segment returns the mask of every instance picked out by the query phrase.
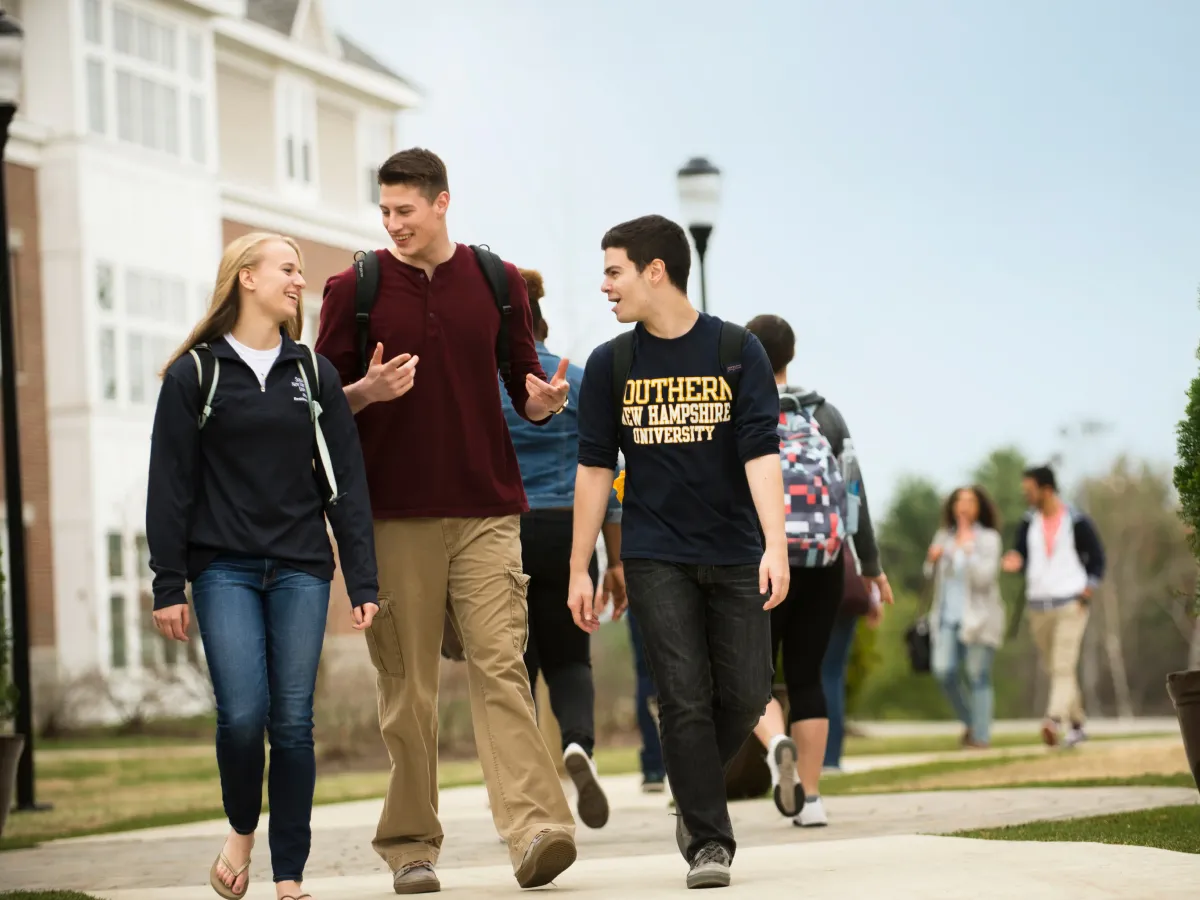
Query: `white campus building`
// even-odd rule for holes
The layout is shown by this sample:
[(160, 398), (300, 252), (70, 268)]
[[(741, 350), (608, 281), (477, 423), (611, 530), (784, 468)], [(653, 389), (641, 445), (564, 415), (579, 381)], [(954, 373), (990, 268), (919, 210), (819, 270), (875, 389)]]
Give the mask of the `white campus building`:
[[(97, 673), (111, 680), (172, 664), (179, 651), (156, 636), (149, 623), (150, 583), (144, 528), (149, 441), (161, 365), (205, 309), (223, 243), (250, 230), (268, 229), (296, 236), (306, 256), (306, 337), (315, 334), (321, 289), (326, 277), (350, 264), (353, 250), (380, 244), (374, 168), (397, 147), (398, 114), (420, 100), (409, 84), (331, 28), (321, 0), (25, 0), (6, 6), (26, 31), (24, 98), (6, 158), (8, 177), (32, 180), (35, 209), (19, 209), (10, 189), (10, 225), (21, 246), (17, 274), (32, 272), (35, 284), (20, 290), (18, 339), (35, 370), (20, 373), (23, 459), (29, 539), (31, 617), (42, 620), (32, 639), (39, 682)], [(23, 431), (43, 405), (43, 443)]]

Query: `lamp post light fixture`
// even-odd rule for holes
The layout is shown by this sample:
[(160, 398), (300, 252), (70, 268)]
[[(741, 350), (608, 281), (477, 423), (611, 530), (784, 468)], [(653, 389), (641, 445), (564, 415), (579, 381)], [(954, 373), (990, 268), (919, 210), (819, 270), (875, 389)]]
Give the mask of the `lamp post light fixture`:
[[(17, 772), (17, 809), (35, 810), (33, 754), (34, 750), (31, 689), (24, 509), (21, 476), (15, 347), (11, 265), (4, 170), (0, 167), (0, 395), (4, 457), (4, 479), (8, 537), (9, 595), (11, 600), (12, 662), (12, 682), (18, 693), (15, 732), (24, 736), (24, 745)], [(23, 32), (19, 24), (0, 8), (0, 161), (4, 155), (9, 131), (19, 100), (22, 68)]]
[(677, 185), (681, 212), (694, 241), (700, 264), (701, 292), (701, 311), (707, 312), (705, 256), (719, 207), (721, 190), (721, 171), (704, 157), (694, 157), (677, 172)]

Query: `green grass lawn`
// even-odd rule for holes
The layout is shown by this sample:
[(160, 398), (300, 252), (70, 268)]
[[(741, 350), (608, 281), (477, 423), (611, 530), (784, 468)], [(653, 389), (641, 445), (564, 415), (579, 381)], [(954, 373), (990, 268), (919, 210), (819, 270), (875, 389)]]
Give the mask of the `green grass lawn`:
[(915, 789), (914, 783), (929, 777), (964, 771), (974, 771), (1004, 766), (1016, 761), (1021, 761), (1037, 758), (1032, 755), (1016, 755), (1001, 757), (972, 757), (959, 760), (947, 760), (855, 773), (822, 775), (820, 794), (825, 795), (838, 795), (872, 793), (888, 793)]
[[(915, 753), (950, 752), (960, 750), (960, 738), (955, 735), (918, 735), (912, 736), (869, 737), (865, 736), (847, 736), (843, 756), (880, 755)], [(995, 749), (1016, 748), (1041, 745), (1041, 737), (1037, 732), (1023, 733), (994, 734), (990, 745)], [(1102, 735), (1091, 737), (1089, 742), (1096, 743), (1114, 740), (1134, 740), (1143, 738), (1152, 739), (1171, 735), (1175, 732), (1164, 732), (1159, 734), (1115, 735)]]
[(1068, 842), (1089, 842), (1143, 846), (1196, 854), (1200, 854), (1200, 805), (1182, 805), (1086, 818), (1035, 822), (1022, 825), (956, 832), (949, 836), (999, 840)]
[(71, 891), (16, 891), (12, 892), (0, 892), (0, 900), (97, 900), (90, 895)]

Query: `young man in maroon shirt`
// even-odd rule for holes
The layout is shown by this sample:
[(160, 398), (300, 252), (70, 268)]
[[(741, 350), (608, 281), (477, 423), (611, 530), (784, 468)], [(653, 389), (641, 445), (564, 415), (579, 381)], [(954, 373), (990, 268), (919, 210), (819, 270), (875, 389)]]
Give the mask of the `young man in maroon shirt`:
[[(337, 366), (359, 429), (374, 515), (381, 607), (367, 635), (370, 657), (377, 671), (381, 728), (393, 768), (373, 846), (392, 870), (397, 894), (440, 891), (434, 868), (444, 839), (437, 813), (437, 702), (441, 642), (448, 601), (466, 650), (474, 731), (496, 826), (507, 843), (518, 884), (530, 888), (548, 883), (575, 861), (574, 822), (553, 762), (536, 725), (523, 653), (527, 639), (526, 575), (522, 571), (519, 516), (528, 509), (517, 459), (500, 405), (497, 352), (501, 313), (472, 248), (450, 241), (445, 218), (450, 201), (445, 165), (432, 151), (411, 148), (394, 155), (379, 168), (380, 209), (393, 246), (378, 251), (379, 285), (368, 328), (373, 355), (365, 375), (359, 370), (353, 267), (331, 278), (326, 285), (316, 349)], [(547, 421), (567, 403), (566, 359), (549, 382), (537, 359), (525, 284), (514, 265), (505, 263), (512, 309), (508, 324), (510, 373), (504, 384), (515, 408), (534, 424)]]

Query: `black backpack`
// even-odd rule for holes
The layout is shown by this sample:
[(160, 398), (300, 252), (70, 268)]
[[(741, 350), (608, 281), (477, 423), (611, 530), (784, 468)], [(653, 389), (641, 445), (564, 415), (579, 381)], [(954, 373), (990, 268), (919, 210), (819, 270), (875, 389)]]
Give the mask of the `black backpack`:
[[(371, 356), (369, 331), (370, 315), (375, 302), (379, 283), (379, 261), (375, 251), (358, 251), (353, 255), (356, 280), (355, 311), (359, 368), (360, 377), (366, 374)], [(503, 261), (485, 245), (470, 245), (488, 283), (500, 314), (500, 321), (496, 346), (497, 367), (502, 377), (507, 378), (510, 374), (509, 319), (512, 309), (510, 301), (509, 284)]]
[[(723, 321), (721, 325), (718, 351), (720, 368), (736, 399), (741, 370), (742, 349), (747, 331), (743, 326)], [(635, 330), (631, 329), (613, 338), (613, 376), (612, 391), (614, 412), (619, 427), (625, 391), (633, 363), (635, 344)]]

